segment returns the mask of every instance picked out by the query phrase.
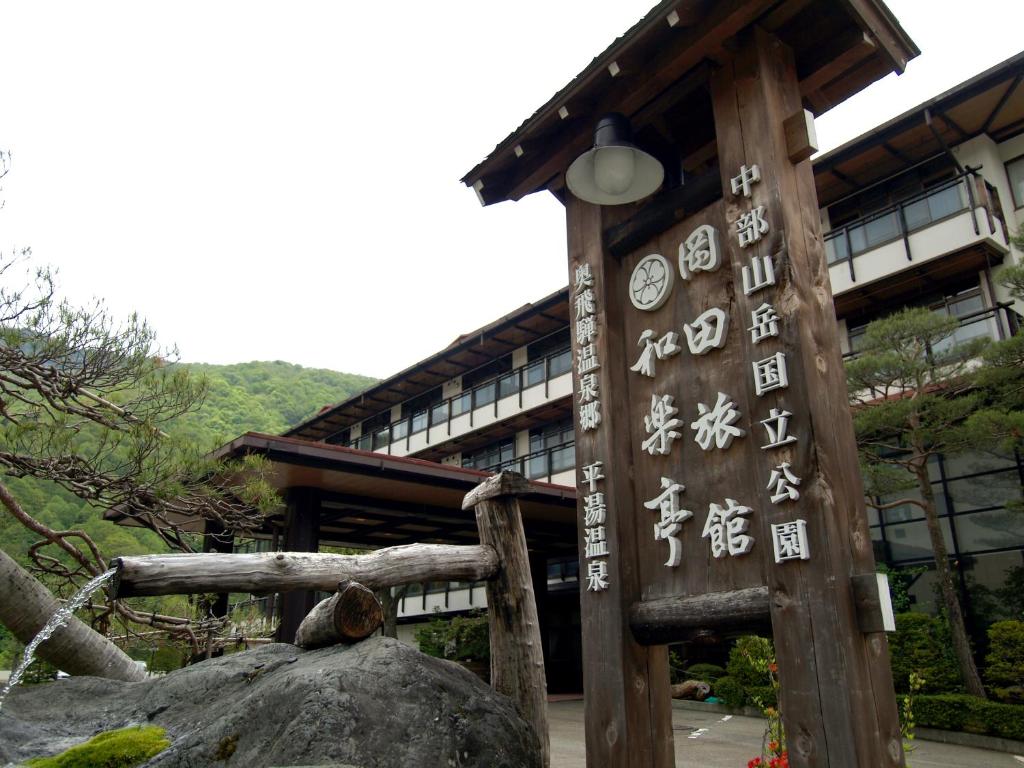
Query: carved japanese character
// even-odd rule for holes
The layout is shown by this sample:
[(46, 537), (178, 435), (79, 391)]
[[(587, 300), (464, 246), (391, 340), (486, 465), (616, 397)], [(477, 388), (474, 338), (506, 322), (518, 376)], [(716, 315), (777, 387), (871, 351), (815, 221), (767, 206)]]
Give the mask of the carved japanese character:
[(581, 431), (590, 431), (595, 429), (601, 424), (600, 401), (593, 400), (589, 402), (584, 403), (579, 406), (579, 421)]
[(597, 333), (597, 326), (596, 319), (593, 315), (589, 315), (577, 320), (575, 328), (576, 340), (578, 346), (584, 346), (590, 344), (595, 340)]
[(772, 449), (790, 443), (795, 442), (797, 438), (787, 434), (788, 422), (792, 415), (789, 411), (772, 408), (769, 413), (770, 417), (759, 422), (764, 426), (767, 433), (769, 442), (761, 447), (762, 450)]
[(695, 355), (702, 355), (714, 348), (724, 347), (729, 323), (729, 318), (724, 310), (717, 308), (711, 308), (699, 315), (693, 322), (683, 326), (690, 352)]
[(591, 266), (589, 263), (584, 263), (575, 267), (575, 287), (574, 292), (577, 293), (587, 288), (592, 288), (594, 283)]
[(583, 474), (583, 478), (582, 482), (587, 484), (591, 493), (595, 492), (597, 482), (604, 479), (604, 475), (600, 473), (603, 465), (602, 461), (598, 460), (582, 467)]
[(673, 441), (681, 437), (680, 433), (674, 430), (683, 423), (673, 416), (679, 411), (673, 405), (674, 397), (669, 395), (659, 396), (652, 393), (650, 411), (650, 415), (644, 415), (644, 427), (650, 436), (642, 442), (642, 450), (646, 450), (650, 454), (667, 455), (670, 451)]
[(752, 325), (749, 329), (753, 343), (757, 344), (769, 337), (777, 337), (779, 333), (779, 318), (773, 306), (766, 302), (751, 312)]
[(751, 185), (761, 180), (759, 165), (755, 164), (748, 168), (744, 163), (741, 167), (739, 175), (730, 179), (731, 188), (733, 195), (741, 195), (748, 198), (751, 196)]
[(579, 384), (579, 397), (581, 403), (586, 403), (598, 399), (599, 391), (599, 381), (597, 375), (593, 373), (587, 373), (580, 377)]
[(744, 248), (759, 241), (769, 230), (769, 223), (763, 218), (765, 210), (764, 206), (756, 206), (748, 212), (742, 214), (736, 223), (740, 246)]
[(609, 554), (606, 537), (605, 527), (602, 525), (585, 529), (585, 558), (589, 558), (605, 556)]
[(796, 501), (800, 495), (796, 487), (802, 481), (791, 471), (789, 462), (783, 462), (772, 470), (767, 488), (771, 493), (771, 501), (776, 504), (786, 501)]
[(810, 560), (810, 555), (806, 529), (806, 521), (799, 519), (792, 522), (771, 525), (773, 540), (774, 559), (777, 564), (790, 560)]
[(578, 374), (582, 375), (600, 367), (597, 356), (596, 346), (593, 344), (587, 344), (577, 349), (577, 370)]
[(705, 451), (710, 450), (713, 442), (718, 449), (725, 450), (730, 446), (734, 438), (745, 436), (745, 430), (735, 425), (741, 414), (735, 409), (735, 405), (726, 394), (719, 392), (715, 406), (710, 409), (704, 403), (697, 403), (699, 417), (690, 426), (696, 432), (695, 441)]
[(586, 288), (579, 294), (575, 298), (575, 304), (576, 318), (579, 319), (595, 314), (596, 310), (595, 299), (593, 292), (590, 288)]
[(669, 331), (656, 341), (654, 339), (656, 332), (647, 328), (642, 334), (638, 342), (644, 348), (637, 362), (629, 369), (647, 377), (655, 377), (655, 360), (664, 360), (678, 353), (682, 349), (677, 343), (679, 338), (677, 333)]
[(773, 263), (770, 256), (756, 256), (751, 259), (751, 265), (742, 267), (742, 277), (744, 292), (748, 296), (769, 286), (775, 284), (775, 277)]
[(604, 494), (601, 492), (593, 492), (584, 496), (584, 525), (588, 527), (596, 525), (605, 525), (607, 510)]
[(709, 538), (713, 557), (720, 558), (726, 555), (735, 556), (747, 554), (753, 546), (754, 538), (746, 533), (749, 527), (749, 520), (746, 516), (752, 512), (751, 508), (740, 505), (733, 499), (726, 498), (726, 509), (715, 503), (709, 504), (709, 513), (702, 534), (702, 538)]
[(788, 387), (788, 380), (785, 355), (780, 352), (762, 360), (752, 362), (756, 395), (760, 396), (770, 391)]
[(682, 528), (681, 523), (692, 517), (692, 512), (679, 508), (679, 494), (685, 490), (684, 486), (666, 477), (661, 477), (662, 492), (654, 499), (644, 502), (644, 506), (648, 509), (658, 509), (660, 513), (660, 521), (654, 524), (654, 540), (667, 540), (669, 544), (669, 557), (665, 564), (668, 568), (680, 565), (682, 553), (681, 544), (676, 536)]
[(595, 560), (588, 562), (587, 575), (588, 582), (587, 587), (587, 591), (600, 591), (608, 589), (609, 585), (606, 560)]
[(679, 270), (682, 278), (688, 280), (697, 272), (713, 272), (721, 266), (721, 258), (717, 230), (710, 225), (700, 225), (679, 245)]

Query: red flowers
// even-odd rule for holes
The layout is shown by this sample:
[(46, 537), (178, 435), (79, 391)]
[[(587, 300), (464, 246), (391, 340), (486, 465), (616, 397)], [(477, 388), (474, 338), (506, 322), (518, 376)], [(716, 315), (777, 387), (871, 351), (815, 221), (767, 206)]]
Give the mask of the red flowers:
[(788, 756), (788, 752), (784, 751), (780, 756), (770, 758), (766, 763), (762, 757), (756, 757), (748, 761), (747, 768), (789, 768)]

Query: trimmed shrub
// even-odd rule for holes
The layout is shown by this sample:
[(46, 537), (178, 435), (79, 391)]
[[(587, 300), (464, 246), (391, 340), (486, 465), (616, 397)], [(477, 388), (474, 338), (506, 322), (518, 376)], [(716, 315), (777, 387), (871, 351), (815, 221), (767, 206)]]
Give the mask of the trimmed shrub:
[(712, 686), (712, 694), (719, 699), (727, 706), (734, 708), (742, 707), (746, 701), (746, 692), (743, 685), (736, 679), (727, 675), (718, 679)]
[(770, 685), (771, 681), (767, 666), (774, 657), (774, 650), (771, 640), (753, 635), (738, 637), (730, 653), (726, 669), (728, 675), (734, 678), (746, 688), (766, 686)]
[(55, 756), (31, 759), (27, 764), (31, 768), (135, 768), (171, 746), (164, 729), (156, 726), (135, 726), (101, 733), (89, 740)]
[(989, 652), (986, 658), (985, 679), (997, 698), (1006, 701), (1020, 701), (1024, 683), (1024, 622), (1009, 620), (993, 623), (988, 630)]
[(489, 661), (489, 629), (487, 615), (478, 613), (465, 616), (457, 616), (449, 620), (438, 618), (433, 619), (426, 625), (416, 630), (415, 636), (421, 652), (435, 657), (467, 662), (472, 661), (485, 662)]
[(909, 687), (909, 674), (916, 671), (924, 681), (920, 692), (937, 694), (963, 691), (957, 660), (949, 636), (949, 629), (944, 619), (932, 617), (925, 614), (911, 612), (896, 615), (897, 630), (889, 636), (890, 654), (894, 684), (897, 692), (907, 692)]
[(989, 701), (964, 694), (946, 694), (942, 695), (922, 695), (914, 698), (914, 715), (917, 726), (996, 736), (1004, 738), (1024, 741), (1024, 706)]
[(714, 682), (726, 675), (726, 670), (722, 667), (714, 664), (704, 663), (697, 663), (684, 670), (682, 677), (686, 679), (703, 681), (713, 685)]

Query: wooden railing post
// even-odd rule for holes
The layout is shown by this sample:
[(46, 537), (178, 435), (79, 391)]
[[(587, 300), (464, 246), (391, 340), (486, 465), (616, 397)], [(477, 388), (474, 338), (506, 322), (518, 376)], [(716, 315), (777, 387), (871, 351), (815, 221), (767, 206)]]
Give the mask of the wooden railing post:
[(529, 483), (518, 473), (506, 471), (489, 478), (464, 497), (463, 509), (474, 508), (481, 544), (492, 547), (498, 555), (499, 567), (497, 578), (487, 583), (491, 669), (491, 683), (494, 689), (513, 700), (521, 716), (532, 725), (538, 737), (544, 767), (550, 766), (550, 747), (547, 718), (547, 695), (542, 643), (536, 602), (532, 584), (526, 540), (517, 496), (529, 491)]

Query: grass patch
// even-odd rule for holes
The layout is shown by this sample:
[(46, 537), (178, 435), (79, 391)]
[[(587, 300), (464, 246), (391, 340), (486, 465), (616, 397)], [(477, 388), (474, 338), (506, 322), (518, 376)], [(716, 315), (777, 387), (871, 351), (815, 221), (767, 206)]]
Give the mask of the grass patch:
[(171, 743), (166, 737), (166, 730), (155, 726), (135, 726), (102, 733), (55, 756), (35, 758), (26, 763), (31, 768), (134, 768), (166, 749)]

